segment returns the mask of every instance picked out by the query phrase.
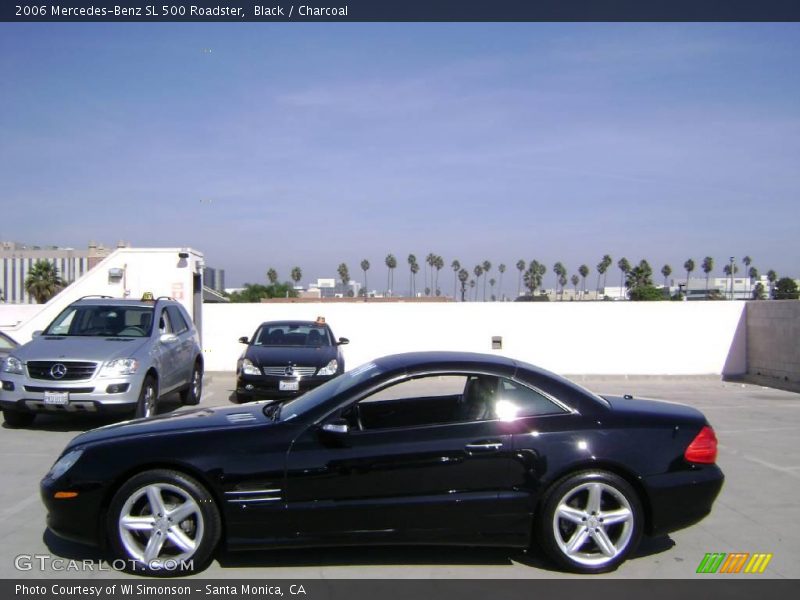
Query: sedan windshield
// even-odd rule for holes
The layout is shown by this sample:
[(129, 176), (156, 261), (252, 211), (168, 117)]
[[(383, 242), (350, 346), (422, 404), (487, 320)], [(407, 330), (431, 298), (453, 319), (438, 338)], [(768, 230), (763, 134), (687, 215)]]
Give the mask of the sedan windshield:
[(68, 336), (131, 337), (149, 337), (151, 332), (153, 316), (153, 306), (127, 306), (85, 305), (69, 307), (54, 320), (43, 335)]
[(255, 346), (287, 346), (300, 347), (307, 346), (314, 347), (329, 346), (333, 344), (327, 327), (323, 325), (311, 324), (283, 323), (270, 323), (260, 326), (251, 342)]
[[(318, 387), (311, 390), (291, 401), (281, 405), (280, 410), (272, 416), (275, 420), (288, 421), (301, 416), (326, 402), (329, 399), (337, 395), (344, 393), (365, 381), (381, 374), (385, 371), (380, 365), (374, 362), (369, 362), (332, 379)], [(275, 405), (268, 405), (267, 410)]]

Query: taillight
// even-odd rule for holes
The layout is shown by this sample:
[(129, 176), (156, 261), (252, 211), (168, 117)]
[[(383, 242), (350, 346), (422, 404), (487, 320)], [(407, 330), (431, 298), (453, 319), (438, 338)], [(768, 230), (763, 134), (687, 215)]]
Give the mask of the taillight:
[(710, 426), (704, 426), (687, 448), (684, 454), (684, 458), (690, 463), (715, 464), (717, 456), (717, 439), (713, 430)]

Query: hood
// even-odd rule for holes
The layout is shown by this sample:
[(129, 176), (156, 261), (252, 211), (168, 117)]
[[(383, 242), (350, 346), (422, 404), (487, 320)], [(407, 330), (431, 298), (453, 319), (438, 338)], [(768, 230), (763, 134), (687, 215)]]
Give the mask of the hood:
[(121, 358), (127, 358), (134, 355), (150, 338), (87, 337), (79, 336), (46, 336), (42, 335), (13, 351), (14, 355), (24, 362), (31, 360), (81, 360), (101, 362)]
[(135, 436), (147, 436), (193, 430), (204, 430), (224, 427), (230, 429), (255, 425), (273, 424), (271, 420), (264, 415), (263, 408), (271, 402), (265, 401), (247, 404), (246, 406), (227, 406), (196, 409), (163, 415), (158, 417), (137, 419), (107, 425), (88, 431), (73, 438), (65, 451), (75, 446)]
[(705, 423), (705, 416), (697, 409), (681, 404), (658, 400), (603, 395), (602, 397), (610, 403), (614, 412), (623, 416), (638, 417), (652, 417), (679, 422), (694, 422)]
[(257, 366), (285, 366), (291, 364), (298, 366), (311, 366), (320, 367), (325, 365), (337, 356), (337, 346), (314, 347), (268, 346), (256, 346), (252, 345), (247, 348), (244, 356), (250, 360)]

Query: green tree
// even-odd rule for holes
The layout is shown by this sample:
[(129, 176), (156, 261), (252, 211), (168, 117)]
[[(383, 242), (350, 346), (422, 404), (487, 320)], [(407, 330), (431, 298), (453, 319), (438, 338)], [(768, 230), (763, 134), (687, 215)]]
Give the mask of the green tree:
[(498, 265), (498, 271), (500, 275), (498, 285), (498, 294), (502, 302), (504, 297), (502, 283), (503, 279), (503, 275), (506, 270), (506, 265), (502, 263)]
[(748, 275), (750, 284), (751, 286), (753, 282), (759, 278), (759, 273), (757, 268), (753, 266), (749, 268)]
[(267, 272), (267, 278), (270, 284), (276, 284), (278, 280), (278, 275), (277, 271), (273, 268), (269, 268)]
[(490, 291), (490, 300), (492, 301), (496, 301), (496, 297), (494, 293), (494, 286), (496, 285), (496, 281), (493, 277), (489, 279)]
[(766, 292), (763, 283), (757, 282), (753, 289), (752, 298), (755, 300), (762, 300), (766, 299)]
[(647, 261), (643, 259), (634, 267), (629, 271), (626, 280), (626, 286), (629, 290), (628, 295), (629, 299), (633, 301), (652, 300), (661, 300), (665, 299), (663, 291), (656, 288), (653, 284), (652, 276), (653, 272), (651, 267)]
[[(748, 255), (746, 255), (746, 256), (742, 258), (742, 262), (744, 265), (744, 272), (747, 273), (752, 263), (752, 258)], [(749, 296), (750, 286), (750, 282), (748, 279), (748, 294)]]
[(461, 285), (461, 301), (464, 302), (465, 300), (466, 288), (469, 275), (468, 271), (466, 269), (460, 268), (457, 274), (458, 279)]
[(566, 272), (562, 272), (558, 277), (558, 284), (560, 285), (561, 291), (561, 299), (563, 302), (563, 297), (565, 285), (567, 284), (567, 279)]
[[(475, 274), (476, 278), (476, 286), (480, 279), (480, 278), (483, 273), (483, 268), (481, 264), (479, 264), (474, 267), (473, 272)], [(474, 300), (477, 301), (478, 292), (477, 287), (475, 291), (475, 296)]]
[(522, 276), (526, 268), (526, 264), (524, 260), (521, 259), (516, 262), (516, 267), (519, 272), (518, 279), (518, 291), (517, 296), (519, 296), (521, 292)]
[(561, 300), (563, 300), (563, 296), (564, 288), (567, 282), (567, 275), (566, 277), (567, 270), (564, 265), (560, 262), (556, 262), (553, 267), (554, 274), (556, 275), (557, 279), (556, 294), (559, 295), (559, 284), (561, 291)]
[(484, 274), (483, 297), (483, 301), (486, 301), (486, 288), (487, 278), (492, 266), (491, 262), (487, 260), (482, 262), (482, 267)]
[(734, 278), (739, 269), (735, 263), (729, 263), (724, 265), (723, 270), (724, 275), (730, 278), (730, 299), (735, 299), (734, 288)]
[(529, 291), (531, 297), (533, 297), (537, 288), (542, 284), (542, 276), (540, 273), (540, 263), (535, 259), (531, 261), (529, 266), (524, 275), (524, 279), (525, 285)]
[(418, 262), (414, 262), (410, 267), (411, 274), (413, 279), (412, 285), (413, 291), (413, 295), (416, 296), (416, 276), (420, 269)]
[(367, 272), (370, 268), (370, 264), (367, 259), (363, 259), (360, 264), (361, 269), (364, 274), (364, 289), (363, 293), (365, 300), (368, 296)]
[(690, 275), (695, 269), (695, 264), (694, 260), (690, 258), (690, 259), (686, 260), (683, 266), (687, 273), (686, 284), (686, 291), (687, 297), (689, 292), (689, 283)]
[(441, 295), (438, 279), (439, 279), (439, 274), (441, 270), (445, 264), (444, 260), (442, 256), (436, 256), (434, 263), (435, 272), (436, 274), (434, 291), (434, 295), (439, 296)]
[(573, 274), (570, 279), (574, 287), (574, 297), (577, 298), (578, 296), (578, 285), (580, 281), (580, 277), (576, 274)]
[(46, 303), (64, 287), (64, 283), (58, 273), (56, 266), (51, 262), (44, 260), (37, 260), (32, 266), (28, 272), (24, 284), (26, 292), (40, 304)]
[[(457, 281), (460, 275), (461, 267), (460, 261), (454, 259), (451, 264), (451, 268), (454, 273), (454, 292), (453, 297), (455, 301), (457, 294)], [(462, 286), (462, 292), (463, 290), (463, 284)]]
[(771, 269), (767, 271), (767, 279), (770, 285), (769, 294), (770, 298), (772, 298), (774, 294), (774, 289), (775, 283), (778, 278), (777, 272)]
[(428, 289), (426, 289), (426, 295), (430, 295), (430, 290), (432, 290), (434, 285), (433, 278), (433, 269), (436, 259), (436, 255), (430, 252), (426, 258), (426, 264), (428, 269), (430, 273), (430, 285), (428, 288), (427, 283), (428, 283), (427, 276), (425, 278), (425, 284)]
[(791, 278), (787, 277), (783, 277), (778, 280), (774, 288), (773, 294), (773, 298), (777, 300), (797, 300), (800, 296), (797, 283)]
[(665, 264), (661, 269), (661, 273), (664, 278), (664, 286), (667, 291), (669, 290), (668, 279), (672, 272), (671, 266), (669, 264)]
[(259, 303), (262, 299), (275, 298), (296, 297), (297, 293), (289, 282), (281, 283), (276, 283), (268, 285), (245, 283), (241, 291), (230, 294), (230, 301), (236, 303)]
[(291, 279), (294, 281), (295, 285), (299, 284), (299, 283), (302, 278), (302, 271), (300, 267), (297, 266), (291, 269)]
[(579, 267), (578, 271), (582, 279), (582, 296), (585, 297), (586, 291), (586, 278), (590, 271), (588, 265), (583, 264)]
[(627, 258), (623, 257), (617, 263), (617, 267), (621, 270), (620, 288), (622, 288), (624, 284), (624, 280), (631, 268), (631, 266)]
[(385, 259), (385, 264), (387, 267), (388, 272), (387, 275), (387, 295), (392, 295), (394, 287), (393, 284), (393, 271), (397, 266), (397, 260), (395, 256), (390, 253)]
[(701, 266), (702, 269), (705, 274), (706, 286), (706, 296), (708, 295), (709, 287), (709, 278), (710, 274), (713, 270), (714, 266), (714, 258), (708, 256), (703, 259)]
[(606, 253), (603, 258), (601, 262), (603, 266), (602, 275), (603, 273), (603, 291), (606, 287), (606, 282), (607, 272), (608, 268), (612, 265), (613, 261), (612, 257)]
[(337, 269), (338, 274), (343, 286), (343, 292), (346, 292), (350, 279), (349, 269), (346, 263), (340, 263)]
[(419, 269), (418, 266), (415, 271), (414, 266), (418, 263), (415, 254), (409, 254), (407, 258), (407, 262), (409, 266), (410, 273), (409, 278), (409, 292), (412, 297), (414, 296), (415, 286), (415, 276)]

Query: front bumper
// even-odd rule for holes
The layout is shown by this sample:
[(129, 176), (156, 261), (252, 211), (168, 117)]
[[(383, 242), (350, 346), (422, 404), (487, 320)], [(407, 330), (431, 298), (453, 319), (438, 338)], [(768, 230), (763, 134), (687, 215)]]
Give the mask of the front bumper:
[[(33, 379), (25, 375), (0, 373), (0, 408), (22, 412), (43, 413), (70, 413), (119, 414), (133, 411), (137, 404), (144, 377), (143, 373), (123, 377), (101, 378), (96, 376), (89, 380), (71, 381), (54, 381)], [(51, 404), (45, 401), (45, 392), (67, 392), (68, 396), (66, 404)]]
[[(46, 477), (40, 482), (40, 494), (47, 511), (47, 527), (59, 537), (78, 543), (96, 546), (100, 546), (104, 544), (102, 520), (104, 516), (102, 500), (104, 490), (99, 486), (74, 486), (62, 480), (54, 481)], [(60, 491), (78, 491), (78, 497), (59, 499), (55, 498), (55, 493)]]
[[(236, 389), (237, 395), (252, 399), (290, 399), (298, 396), (336, 377), (336, 375), (324, 376), (314, 376), (299, 378), (293, 378), (256, 375), (245, 375), (239, 372), (237, 376)], [(281, 382), (297, 382), (298, 390), (280, 390)]]
[(723, 472), (715, 465), (705, 465), (678, 472), (672, 472), (655, 476), (645, 477), (642, 482), (646, 489), (650, 502), (651, 512), (649, 522), (648, 535), (660, 535), (681, 529), (697, 523), (710, 513), (712, 506), (722, 487), (724, 480)]

